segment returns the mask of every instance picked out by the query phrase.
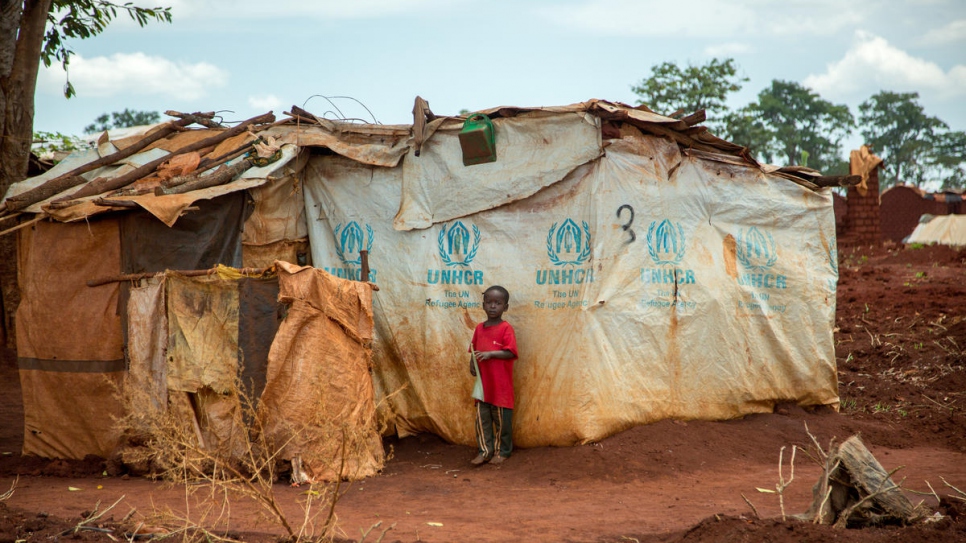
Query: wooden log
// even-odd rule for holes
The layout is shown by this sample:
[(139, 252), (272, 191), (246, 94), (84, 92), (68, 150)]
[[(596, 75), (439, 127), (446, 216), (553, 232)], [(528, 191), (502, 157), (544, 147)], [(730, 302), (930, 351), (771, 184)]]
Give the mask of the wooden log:
[(31, 225), (44, 219), (48, 216), (44, 213), (40, 213), (34, 218), (2, 231), (0, 231), (0, 236), (17, 231)]
[(215, 172), (206, 176), (195, 176), (191, 181), (183, 183), (179, 185), (170, 187), (158, 186), (155, 190), (155, 195), (159, 196), (177, 194), (181, 194), (205, 188), (226, 184), (245, 171), (253, 166), (251, 159), (245, 159), (231, 166), (226, 166)]
[(5, 203), (7, 212), (17, 211), (44, 200), (69, 189), (88, 182), (80, 175), (108, 165), (113, 164), (135, 154), (155, 142), (191, 124), (191, 120), (183, 119), (178, 121), (174, 121), (160, 127), (154, 132), (130, 146), (117, 152), (80, 166), (21, 194), (8, 198)]
[[(115, 275), (86, 281), (87, 287), (95, 287), (117, 282), (134, 281), (153, 277), (167, 272), (143, 272), (145, 273), (125, 274)], [(217, 268), (211, 268), (200, 270), (169, 270), (180, 275), (188, 277), (196, 277), (217, 274)], [(261, 275), (272, 268), (241, 268), (236, 270), (242, 275), (249, 276)]]
[(855, 175), (849, 175), (845, 176), (828, 176), (808, 177), (804, 178), (820, 187), (833, 187), (838, 186), (845, 187), (858, 185), (861, 181), (861, 176)]
[(902, 492), (899, 486), (892, 481), (888, 473), (865, 446), (857, 436), (852, 436), (839, 446), (837, 453), (839, 459), (863, 497), (870, 494), (879, 493), (872, 501), (887, 513), (899, 519), (908, 520), (916, 516), (914, 506)]
[(702, 122), (706, 121), (706, 111), (702, 109), (680, 119), (689, 126), (693, 126)]
[(214, 112), (200, 113), (196, 113), (190, 114), (169, 110), (164, 112), (166, 115), (182, 119), (188, 119), (197, 124), (213, 129), (222, 129), (226, 128), (225, 126), (212, 120), (215, 114)]
[(245, 143), (241, 146), (218, 157), (212, 158), (206, 158), (201, 161), (196, 171), (200, 171), (213, 168), (240, 156), (252, 149), (251, 148), (254, 141)]
[(296, 116), (306, 118), (304, 119), (309, 119), (314, 120), (318, 118), (315, 115), (308, 111), (300, 107), (293, 105), (291, 108), (291, 112)]
[(242, 133), (251, 125), (274, 122), (275, 118), (271, 112), (247, 120), (230, 129), (218, 134), (178, 149), (163, 157), (150, 162), (118, 177), (95, 179), (74, 193), (56, 201), (67, 201), (94, 195), (121, 188), (137, 180), (154, 171), (158, 166), (176, 156), (185, 153), (199, 150), (216, 144)]
[(109, 207), (136, 208), (141, 207), (136, 203), (129, 200), (118, 200), (103, 198), (99, 198), (92, 201), (96, 206)]
[(188, 183), (198, 179), (201, 173), (221, 165), (250, 151), (252, 146), (250, 142), (213, 160), (204, 160), (200, 163), (198, 168), (188, 175), (175, 177), (161, 181), (160, 186), (166, 189)]

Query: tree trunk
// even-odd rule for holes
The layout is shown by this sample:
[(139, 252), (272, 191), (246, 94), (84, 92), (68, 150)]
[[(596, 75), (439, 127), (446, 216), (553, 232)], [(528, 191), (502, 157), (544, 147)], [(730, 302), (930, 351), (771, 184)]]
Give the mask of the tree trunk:
[[(0, 0), (0, 114), (0, 194), (5, 194), (11, 184), (21, 181), (26, 177), (33, 132), (34, 98), (47, 15), (52, 7), (52, 0)], [(19, 291), (17, 286), (16, 237), (9, 235), (0, 238), (0, 296), (2, 296), (3, 330), (7, 344), (12, 346), (14, 339), (13, 317), (19, 300)]]

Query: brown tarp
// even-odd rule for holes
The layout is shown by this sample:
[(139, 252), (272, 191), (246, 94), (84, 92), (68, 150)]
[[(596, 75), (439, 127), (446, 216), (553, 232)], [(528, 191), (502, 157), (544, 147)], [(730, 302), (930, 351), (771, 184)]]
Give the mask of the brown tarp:
[(372, 475), (382, 468), (385, 458), (377, 425), (373, 387), (370, 374), (372, 330), (372, 294), (368, 284), (339, 279), (321, 270), (279, 262), (280, 301), (291, 304), (286, 317), (279, 329), (269, 355), (267, 383), (260, 402), (258, 413), (266, 439), (282, 449), (279, 457), (293, 461), (295, 482), (334, 480), (340, 476), (352, 480)]
[[(285, 240), (307, 239), (308, 232), (302, 187), (295, 175), (289, 175), (277, 180), (272, 180), (261, 186), (249, 190), (253, 204), (252, 212), (246, 220), (242, 242), (248, 245), (264, 245)], [(304, 161), (297, 161), (296, 168)]]
[(117, 274), (120, 266), (118, 222), (109, 218), (82, 224), (64, 224), (41, 222), (21, 231), (19, 261), (22, 300), (17, 313), (17, 345), (24, 404), (25, 435), (23, 453), (45, 457), (82, 458), (90, 454), (107, 457), (117, 441), (113, 417), (122, 413), (114, 392), (125, 371), (120, 318), (117, 314), (118, 285), (114, 283), (92, 288), (85, 285), (88, 279)]
[(263, 245), (257, 245), (243, 244), (243, 268), (264, 268), (269, 267), (278, 260), (300, 265), (311, 265), (311, 251), (308, 238), (296, 240), (285, 240)]

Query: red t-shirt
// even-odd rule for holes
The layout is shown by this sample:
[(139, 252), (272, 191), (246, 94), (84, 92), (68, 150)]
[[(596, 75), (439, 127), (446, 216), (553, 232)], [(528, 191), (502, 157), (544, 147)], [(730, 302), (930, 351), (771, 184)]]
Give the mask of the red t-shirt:
[(512, 409), (514, 405), (513, 374), (513, 366), (518, 354), (514, 330), (508, 322), (504, 321), (494, 326), (487, 327), (481, 322), (475, 329), (471, 344), (471, 350), (482, 351), (490, 351), (509, 350), (513, 355), (512, 359), (491, 359), (478, 362), (484, 393), (484, 401), (491, 404)]

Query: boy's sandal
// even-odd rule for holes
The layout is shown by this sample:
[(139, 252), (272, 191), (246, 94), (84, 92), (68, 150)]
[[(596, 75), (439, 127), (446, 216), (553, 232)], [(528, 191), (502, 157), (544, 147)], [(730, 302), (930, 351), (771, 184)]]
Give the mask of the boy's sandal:
[(491, 458), (485, 456), (479, 453), (470, 463), (475, 466), (478, 466), (491, 461)]

